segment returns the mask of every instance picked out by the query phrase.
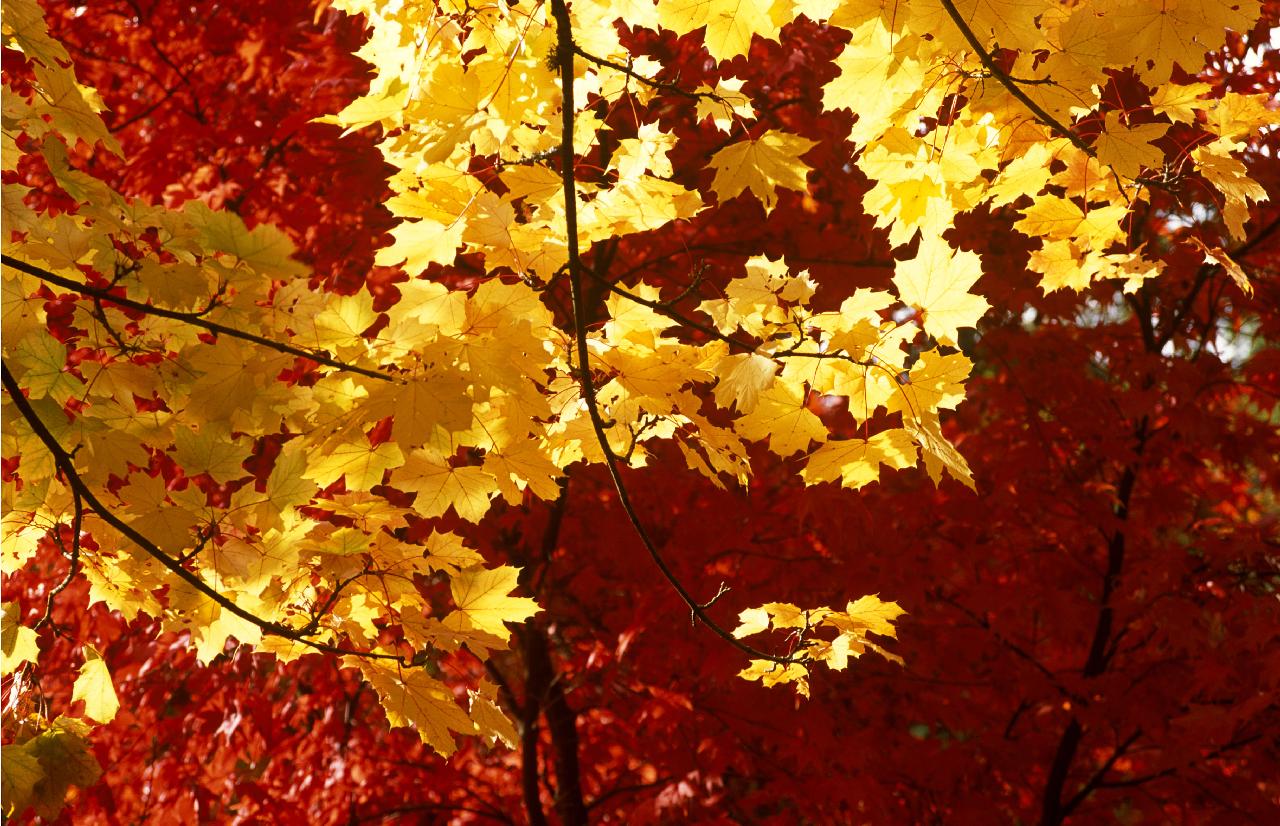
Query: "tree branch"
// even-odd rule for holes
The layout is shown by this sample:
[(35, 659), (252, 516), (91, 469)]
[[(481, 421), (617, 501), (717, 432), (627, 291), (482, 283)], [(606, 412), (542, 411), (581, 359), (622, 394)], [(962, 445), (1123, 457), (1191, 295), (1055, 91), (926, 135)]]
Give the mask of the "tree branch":
[[(1189, 291), (1179, 303), (1178, 307), (1168, 325), (1158, 339), (1157, 353), (1173, 338), (1182, 323), (1190, 312), (1195, 299), (1210, 277), (1220, 269), (1222, 265), (1206, 263), (1199, 268)], [(1234, 258), (1248, 254), (1274, 234), (1280, 227), (1280, 213), (1250, 238), (1242, 243), (1229, 253)]]
[(76, 471), (71, 454), (64, 450), (28, 401), (6, 364), (1, 364), (0, 378), (14, 405), (35, 434), (50, 452), (73, 494), (81, 499), (100, 518), (182, 580), (224, 610), (258, 627), (264, 634), (285, 638), (326, 653), (396, 661), (404, 664), (404, 659), (396, 655), (354, 650), (306, 638), (303, 633), (276, 622), (266, 620), (241, 607), (232, 600), (206, 583), (195, 573), (183, 567), (178, 560), (166, 553), (113, 512), (101, 502)]
[[(1114, 610), (1112, 599), (1121, 575), (1126, 554), (1125, 524), (1131, 513), (1130, 504), (1137, 478), (1138, 462), (1146, 446), (1149, 435), (1147, 417), (1142, 417), (1134, 434), (1136, 442), (1135, 459), (1125, 467), (1117, 489), (1117, 501), (1114, 512), (1120, 524), (1108, 541), (1107, 564), (1094, 634), (1083, 670), (1084, 678), (1094, 678), (1104, 673), (1108, 665)], [(1069, 815), (1071, 803), (1063, 803), (1062, 796), (1068, 775), (1084, 733), (1084, 727), (1074, 713), (1060, 740), (1047, 777), (1042, 799), (1041, 826), (1057, 826)]]
[(599, 409), (595, 385), (590, 369), (587, 322), (583, 285), (584, 266), (581, 260), (578, 239), (576, 186), (573, 137), (575, 124), (573, 87), (575, 46), (572, 35), (570, 15), (564, 0), (551, 0), (551, 11), (557, 27), (556, 59), (560, 70), (562, 101), (561, 176), (565, 199), (565, 213), (571, 298), (580, 388), (599, 444), (622, 507), (640, 541), (663, 576), (698, 619), (718, 636), (748, 656), (781, 664), (800, 662), (802, 658), (776, 655), (761, 651), (739, 640), (712, 619), (707, 612), (678, 579), (659, 551), (636, 512), (621, 474), (617, 457), (609, 444), (604, 421)]
[(383, 381), (397, 381), (394, 377), (382, 372), (349, 364), (330, 357), (326, 354), (297, 347), (265, 337), (209, 321), (198, 314), (170, 310), (112, 294), (106, 290), (54, 274), (44, 269), (5, 254), (1, 257), (4, 264), (46, 282), (123, 307), (150, 315), (180, 321), (213, 333), (246, 341), (282, 353), (304, 358), (340, 371), (352, 373)]
[(1111, 755), (1089, 780), (1062, 808), (1063, 817), (1069, 816), (1099, 785), (1106, 775), (1142, 734), (1142, 729), (1138, 728), (1131, 736), (1119, 744)]
[[(37, 631), (46, 624), (51, 624), (55, 631), (60, 632), (57, 625), (51, 619), (56, 597), (68, 587), (79, 572), (81, 547), (80, 540), (83, 519), (84, 503), (81, 495), (73, 490), (73, 516), (71, 526), (71, 548), (70, 553), (63, 549), (64, 554), (69, 560), (69, 569), (64, 579), (47, 594), (45, 611), (42, 617), (33, 627)], [(55, 534), (58, 544), (62, 547), (60, 529)]]
[(951, 19), (973, 49), (988, 72), (1004, 86), (1012, 96), (1029, 109), (1041, 123), (1055, 131), (1089, 156), (1097, 157), (1094, 148), (1047, 112), (1024, 92), (1009, 74), (1002, 70), (965, 21), (952, 0), (939, 0)]

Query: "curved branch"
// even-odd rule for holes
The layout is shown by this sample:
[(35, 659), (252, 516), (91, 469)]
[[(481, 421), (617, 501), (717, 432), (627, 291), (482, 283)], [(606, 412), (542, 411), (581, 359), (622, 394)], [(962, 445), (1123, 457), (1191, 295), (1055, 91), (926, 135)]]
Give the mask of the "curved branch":
[(155, 317), (160, 317), (180, 321), (213, 333), (246, 341), (282, 353), (304, 358), (340, 371), (352, 373), (383, 381), (397, 381), (394, 377), (382, 372), (342, 362), (325, 354), (297, 347), (265, 337), (209, 321), (196, 314), (170, 310), (112, 294), (106, 290), (55, 274), (44, 269), (5, 254), (1, 257), (4, 264), (41, 280), (88, 296)]
[(162, 550), (101, 502), (76, 471), (71, 454), (64, 450), (30, 404), (6, 364), (0, 364), (0, 380), (18, 411), (50, 453), (72, 492), (100, 518), (178, 577), (224, 610), (256, 626), (265, 634), (291, 640), (325, 653), (404, 662), (401, 656), (356, 650), (308, 639), (301, 632), (276, 622), (266, 620), (239, 606), (234, 601), (207, 584), (195, 573), (183, 567), (179, 561)]
[[(1158, 347), (1154, 348), (1152, 352), (1157, 352), (1174, 337), (1183, 322), (1189, 314), (1196, 298), (1211, 276), (1222, 268), (1218, 263), (1206, 263), (1200, 267), (1190, 288), (1179, 304), (1168, 324), (1157, 340)], [(1228, 253), (1234, 259), (1251, 253), (1255, 248), (1273, 235), (1280, 227), (1280, 214), (1247, 240)]]
[[(649, 308), (687, 328), (698, 331), (711, 338), (721, 341), (742, 352), (751, 353), (757, 352), (760, 346), (738, 338), (721, 333), (716, 327), (694, 320), (675, 311), (670, 305), (675, 302), (663, 302), (650, 300), (622, 288), (583, 265), (582, 269), (605, 286), (609, 291), (637, 304)], [(798, 351), (793, 348), (769, 354), (773, 359), (784, 359), (789, 357), (842, 360), (862, 367), (885, 369), (892, 377), (897, 375), (876, 361), (861, 361), (840, 350), (829, 352), (808, 352)]]
[(580, 387), (594, 431), (619, 500), (637, 536), (662, 575), (685, 603), (693, 615), (718, 636), (748, 656), (781, 664), (801, 662), (802, 658), (776, 655), (761, 651), (739, 640), (712, 619), (703, 605), (694, 598), (676, 576), (656, 546), (635, 509), (621, 475), (618, 458), (610, 446), (596, 396), (596, 388), (589, 366), (587, 319), (583, 285), (584, 266), (581, 261), (578, 240), (573, 136), (574, 132), (574, 57), (576, 50), (572, 35), (571, 22), (565, 0), (551, 0), (551, 10), (557, 29), (556, 59), (560, 70), (562, 101), (561, 178), (565, 197), (565, 215), (568, 250), (568, 267)]
[[(46, 624), (50, 624), (57, 633), (62, 633), (57, 625), (51, 621), (56, 598), (72, 583), (79, 571), (81, 546), (80, 537), (83, 522), (84, 504), (82, 497), (73, 490), (73, 516), (71, 524), (71, 549), (68, 553), (63, 547), (63, 553), (69, 560), (69, 569), (64, 579), (49, 591), (43, 616), (33, 627), (37, 631)], [(60, 531), (56, 528), (55, 538), (59, 546), (62, 546)]]
[(992, 56), (983, 46), (973, 31), (964, 20), (952, 0), (939, 0), (951, 19), (973, 49), (988, 72), (1002, 84), (1011, 95), (1029, 109), (1041, 123), (1055, 131), (1089, 156), (1096, 157), (1096, 150), (1071, 130), (1047, 112), (1024, 92), (1009, 74), (998, 66)]

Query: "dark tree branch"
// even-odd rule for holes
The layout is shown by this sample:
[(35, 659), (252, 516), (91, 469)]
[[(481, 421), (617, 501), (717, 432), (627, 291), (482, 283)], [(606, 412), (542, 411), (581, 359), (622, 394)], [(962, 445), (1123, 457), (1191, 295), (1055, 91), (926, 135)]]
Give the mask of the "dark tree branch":
[[(1119, 523), (1108, 542), (1107, 566), (1104, 576), (1097, 621), (1088, 656), (1083, 668), (1084, 678), (1094, 678), (1104, 673), (1108, 665), (1114, 615), (1113, 597), (1122, 572), (1126, 553), (1126, 524), (1131, 512), (1131, 501), (1138, 474), (1138, 464), (1149, 438), (1149, 419), (1143, 416), (1135, 433), (1135, 459), (1125, 467), (1117, 491), (1117, 500), (1114, 512)], [(1070, 813), (1069, 803), (1063, 801), (1063, 794), (1068, 776), (1084, 733), (1084, 727), (1074, 713), (1061, 737), (1048, 773), (1042, 799), (1041, 826), (1058, 826)]]
[(575, 43), (571, 43), (572, 52), (591, 63), (617, 71), (650, 87), (659, 90), (673, 93), (695, 100), (703, 98), (711, 99), (726, 105), (731, 105), (722, 97), (713, 93), (695, 92), (673, 84), (655, 80), (640, 74), (630, 67), (597, 56), (587, 52)]
[(325, 653), (404, 662), (400, 656), (356, 650), (309, 639), (300, 631), (273, 621), (266, 620), (241, 607), (232, 600), (206, 583), (195, 573), (185, 568), (179, 561), (162, 550), (101, 502), (76, 471), (72, 457), (60, 444), (36, 413), (5, 363), (0, 368), (0, 378), (15, 407), (53, 457), (73, 495), (81, 498), (91, 511), (179, 578), (224, 610), (258, 627), (264, 634), (285, 638)]
[(1079, 149), (1092, 157), (1097, 157), (1094, 148), (1047, 112), (1021, 89), (1016, 81), (998, 65), (963, 18), (952, 0), (940, 0), (951, 19), (973, 49), (988, 72), (1000, 82), (1012, 96), (1028, 108), (1039, 121), (1068, 140)]
[(1233, 740), (1213, 750), (1196, 760), (1181, 766), (1168, 767), (1159, 771), (1120, 780), (1110, 781), (1101, 778), (1096, 785), (1100, 788), (1131, 788), (1143, 785), (1162, 778), (1174, 775), (1181, 769), (1191, 768), (1203, 762), (1215, 759), (1229, 752), (1246, 746), (1262, 738), (1261, 735), (1253, 735), (1237, 740)]
[[(1155, 352), (1159, 352), (1175, 335), (1191, 311), (1195, 300), (1212, 275), (1221, 269), (1221, 265), (1206, 263), (1200, 267), (1187, 294), (1182, 299), (1165, 329), (1158, 338)], [(1246, 255), (1268, 239), (1280, 228), (1280, 213), (1275, 218), (1229, 253), (1234, 258)]]
[[(59, 629), (51, 619), (56, 597), (68, 587), (79, 572), (81, 547), (80, 538), (82, 527), (84, 503), (80, 494), (73, 490), (73, 516), (70, 529), (71, 535), (71, 548), (69, 552), (63, 547), (64, 555), (69, 559), (69, 568), (65, 577), (59, 584), (52, 588), (47, 596), (45, 611), (42, 617), (33, 627), (37, 631), (46, 624), (51, 624), (55, 631)], [(62, 548), (61, 531), (55, 527), (55, 539)]]
[(1069, 816), (1098, 786), (1119, 759), (1127, 753), (1129, 748), (1133, 745), (1142, 734), (1142, 729), (1138, 728), (1125, 740), (1120, 743), (1105, 762), (1085, 784), (1062, 808), (1063, 817)]
[(564, 0), (552, 0), (551, 9), (557, 30), (556, 58), (560, 71), (562, 99), (561, 177), (564, 192), (569, 271), (579, 385), (599, 444), (621, 505), (641, 543), (663, 576), (689, 608), (693, 615), (718, 636), (748, 656), (781, 664), (801, 662), (802, 657), (780, 656), (761, 651), (739, 640), (716, 622), (678, 579), (656, 546), (635, 509), (621, 475), (618, 458), (609, 444), (606, 425), (600, 411), (590, 367), (588, 340), (588, 310), (585, 305), (583, 283), (584, 267), (579, 250), (576, 197), (574, 134), (574, 57), (576, 50), (572, 35), (570, 15)]
[(977, 625), (990, 633), (1003, 646), (1036, 669), (1063, 696), (1080, 705), (1088, 705), (1088, 699), (1064, 685), (1055, 673), (1024, 648), (1003, 635), (984, 617), (950, 597), (944, 595), (940, 597), (941, 601), (952, 606), (963, 613)]
[(340, 371), (352, 373), (383, 381), (397, 381), (394, 377), (382, 372), (346, 363), (333, 358), (326, 354), (297, 347), (262, 336), (212, 322), (202, 317), (203, 313), (189, 313), (165, 309), (112, 294), (107, 290), (63, 277), (26, 262), (14, 258), (6, 254), (2, 256), (3, 264), (49, 283), (113, 304), (152, 316), (180, 321), (216, 334), (249, 342), (282, 353), (304, 358)]

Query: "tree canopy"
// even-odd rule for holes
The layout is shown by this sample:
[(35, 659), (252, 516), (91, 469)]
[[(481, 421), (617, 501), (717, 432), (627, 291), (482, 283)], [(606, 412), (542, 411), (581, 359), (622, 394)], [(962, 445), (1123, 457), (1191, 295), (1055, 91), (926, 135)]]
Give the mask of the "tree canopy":
[(279, 819), (304, 808), (314, 822), (445, 821), (967, 822), (971, 820), (1224, 822), (1276, 812), (1277, 651), (1277, 253), (1274, 4), (1018, 0), (458, 3), (72, 4), (11, 0), (4, 12), (4, 795), (7, 814), (77, 821)]

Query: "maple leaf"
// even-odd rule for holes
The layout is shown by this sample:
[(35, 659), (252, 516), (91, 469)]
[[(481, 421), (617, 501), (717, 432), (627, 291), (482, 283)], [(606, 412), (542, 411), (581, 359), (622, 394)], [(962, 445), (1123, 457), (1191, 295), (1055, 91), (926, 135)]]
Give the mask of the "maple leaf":
[(44, 772), (36, 755), (23, 746), (15, 744), (7, 744), (0, 748), (0, 793), (3, 797), (5, 814), (10, 816), (23, 811), (29, 806), (36, 787), (44, 778)]
[(943, 343), (955, 345), (959, 327), (973, 327), (989, 306), (986, 300), (968, 291), (982, 274), (981, 261), (975, 253), (954, 250), (941, 238), (927, 237), (922, 240), (916, 257), (897, 266), (893, 281), (903, 302), (921, 312), (925, 329)]
[(755, 353), (728, 355), (717, 364), (715, 371), (719, 378), (715, 391), (716, 403), (727, 409), (731, 404), (741, 413), (750, 413), (755, 409), (761, 392), (772, 384), (778, 367), (772, 359)]
[(457, 749), (452, 733), (470, 734), (474, 729), (472, 721), (457, 704), (451, 691), (443, 684), (431, 677), (422, 668), (403, 668), (395, 664), (389, 665), (384, 661), (348, 656), (345, 660), (347, 665), (357, 667), (376, 692), (386, 713), (390, 727), (412, 727), (423, 741), (443, 756), (448, 757)]
[(916, 451), (909, 435), (905, 430), (896, 429), (876, 434), (869, 439), (853, 439), (828, 442), (811, 454), (801, 474), (807, 484), (840, 480), (843, 486), (855, 490), (879, 478), (879, 464), (899, 469), (912, 466), (916, 463)]
[(498, 706), (496, 700), (496, 686), (487, 681), (481, 681), (477, 689), (470, 691), (470, 715), (480, 735), (493, 742), (501, 741), (509, 748), (515, 748), (518, 740), (514, 725)]
[[(58, 717), (49, 727), (21, 746), (22, 751), (37, 762), (42, 776), (33, 784), (30, 801), (38, 815), (49, 820), (56, 818), (63, 808), (68, 789), (72, 786), (86, 787), (96, 783), (102, 771), (90, 748), (88, 740), (89, 727), (81, 721), (66, 717)], [(20, 759), (16, 774), (23, 777), (14, 784), (22, 791), (32, 774), (30, 760)], [(15, 805), (23, 801), (9, 802), (5, 805)]]
[(437, 455), (425, 450), (414, 450), (404, 464), (394, 473), (394, 483), (399, 489), (417, 493), (415, 508), (424, 517), (440, 516), (451, 507), (463, 518), (476, 523), (489, 508), (494, 481), (493, 476), (481, 468), (473, 466), (453, 467)]
[(1121, 175), (1128, 178), (1137, 178), (1143, 168), (1154, 169), (1162, 167), (1164, 162), (1164, 152), (1152, 143), (1164, 135), (1168, 128), (1166, 124), (1150, 123), (1133, 126), (1121, 125), (1119, 112), (1107, 112), (1103, 133), (1097, 138), (1096, 147), (1099, 161), (1113, 168)]
[(357, 443), (339, 444), (318, 460), (310, 463), (302, 478), (310, 480), (323, 488), (340, 478), (345, 478), (348, 489), (366, 490), (380, 483), (386, 470), (404, 465), (405, 461), (402, 451), (395, 443), (384, 443), (374, 446)]
[(85, 703), (85, 716), (100, 723), (107, 723), (114, 719), (119, 707), (119, 703), (109, 671), (100, 654), (93, 647), (86, 646), (84, 650), (84, 663), (73, 686), (72, 703), (82, 699)]
[(1253, 295), (1253, 287), (1242, 267), (1223, 249), (1206, 245), (1198, 238), (1192, 236), (1188, 240), (1204, 257), (1205, 261), (1220, 266), (1229, 276), (1246, 297)]
[(479, 553), (463, 544), (462, 538), (452, 532), (442, 533), (433, 531), (426, 543), (426, 564), (434, 570), (443, 570), (455, 575), (462, 570), (481, 563), (483, 559)]
[(0, 649), (2, 649), (3, 659), (2, 673), (8, 675), (24, 663), (35, 663), (39, 655), (37, 636), (34, 630), (19, 624), (19, 607), (13, 603), (6, 603), (3, 607), (3, 629), (0, 633)]
[(751, 412), (737, 420), (736, 429), (743, 437), (753, 440), (768, 440), (769, 449), (780, 456), (787, 457), (808, 447), (811, 441), (824, 441), (828, 431), (820, 419), (809, 410), (806, 404), (807, 396), (802, 390), (782, 383), (776, 383), (760, 393), (757, 404)]
[(1248, 217), (1248, 201), (1263, 201), (1269, 199), (1266, 191), (1256, 182), (1249, 178), (1244, 164), (1230, 154), (1233, 148), (1230, 143), (1219, 140), (1196, 148), (1190, 153), (1201, 175), (1223, 194), (1225, 201), (1223, 216), (1232, 237), (1236, 239), (1245, 239), (1244, 225)]
[(788, 21), (783, 16), (789, 5), (770, 0), (669, 0), (658, 5), (658, 23), (680, 35), (705, 27), (704, 44), (713, 58), (719, 61), (746, 54), (754, 34), (770, 40), (777, 37), (781, 24)]
[(505, 639), (509, 633), (505, 626), (506, 622), (521, 622), (541, 610), (535, 601), (529, 598), (508, 596), (517, 585), (518, 570), (508, 565), (495, 568), (474, 568), (463, 571), (452, 579), (450, 584), (456, 610), (444, 619), (445, 627), (463, 630), (474, 629)]
[(797, 692), (806, 697), (809, 696), (808, 679), (809, 670), (803, 665), (798, 663), (779, 664), (768, 660), (756, 659), (751, 661), (750, 665), (738, 674), (740, 678), (748, 680), (758, 680), (768, 687), (787, 684), (795, 684)]
[(711, 157), (708, 167), (716, 171), (711, 187), (722, 203), (731, 199), (748, 189), (761, 201), (767, 214), (772, 212), (778, 201), (777, 187), (803, 191), (807, 189), (806, 174), (810, 168), (798, 159), (815, 146), (815, 142), (799, 136), (775, 130), (768, 130), (758, 138), (741, 141), (720, 150)]

